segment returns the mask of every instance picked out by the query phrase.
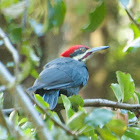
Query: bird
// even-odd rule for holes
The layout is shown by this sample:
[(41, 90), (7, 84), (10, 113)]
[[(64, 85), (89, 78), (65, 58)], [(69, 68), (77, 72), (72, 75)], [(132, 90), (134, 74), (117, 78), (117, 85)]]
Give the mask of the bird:
[(45, 102), (46, 101), (49, 105), (49, 109), (51, 110), (55, 109), (56, 106), (60, 95), (63, 94), (69, 97), (69, 96), (76, 95), (79, 93), (80, 89), (86, 85), (89, 78), (88, 69), (85, 63), (88, 58), (94, 53), (100, 50), (106, 49), (110, 47), (108, 46), (103, 46), (92, 48), (90, 48), (84, 45), (76, 45), (72, 46), (62, 53), (61, 52), (61, 57), (53, 60), (46, 64), (43, 69), (39, 76), (35, 81), (33, 85), (33, 86), (28, 89), (28, 92), (37, 94), (41, 95)]

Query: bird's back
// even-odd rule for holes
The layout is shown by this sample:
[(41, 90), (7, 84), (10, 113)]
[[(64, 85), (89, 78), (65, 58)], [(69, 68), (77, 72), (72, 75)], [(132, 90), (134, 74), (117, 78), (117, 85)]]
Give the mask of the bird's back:
[[(81, 87), (82, 87), (87, 83), (88, 77), (88, 71), (86, 65), (82, 62), (75, 60), (71, 58), (67, 58), (63, 57), (64, 58), (59, 58), (52, 61), (45, 65), (44, 69), (43, 70), (40, 74), (38, 79), (36, 80), (34, 84), (29, 90), (33, 92), (37, 93), (43, 96), (48, 100), (48, 99), (50, 95), (53, 96), (53, 94), (55, 98), (61, 94), (66, 94), (64, 95), (70, 96), (74, 94), (78, 94), (79, 91)], [(48, 102), (50, 101), (46, 101)], [(58, 101), (58, 98), (57, 99)]]

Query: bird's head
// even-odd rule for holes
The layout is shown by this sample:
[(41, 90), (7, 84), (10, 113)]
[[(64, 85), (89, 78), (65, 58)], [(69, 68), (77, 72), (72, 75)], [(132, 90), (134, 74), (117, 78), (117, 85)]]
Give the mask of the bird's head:
[(89, 48), (83, 45), (75, 45), (71, 47), (65, 51), (60, 55), (63, 57), (70, 57), (76, 60), (83, 61), (84, 61), (90, 56), (92, 56), (90, 55), (100, 50), (106, 49), (110, 47), (108, 46), (104, 46), (93, 48)]

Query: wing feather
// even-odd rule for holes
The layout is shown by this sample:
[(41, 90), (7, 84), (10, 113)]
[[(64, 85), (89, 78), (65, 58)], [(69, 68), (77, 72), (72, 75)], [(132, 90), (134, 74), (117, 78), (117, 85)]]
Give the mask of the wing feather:
[[(66, 59), (59, 58), (61, 59), (56, 59), (56, 62), (52, 61), (45, 66), (44, 70), (40, 73), (39, 77), (35, 82), (32, 88), (34, 91), (41, 88), (48, 90), (55, 89), (64, 89), (64, 88), (80, 86), (80, 85), (84, 83), (82, 82), (86, 80), (87, 83), (88, 72), (86, 68), (85, 69), (85, 64), (81, 62), (76, 62), (78, 61), (70, 59)], [(65, 62), (64, 60), (65, 60), (67, 61)], [(84, 76), (81, 75), (84, 74)], [(85, 79), (82, 79), (83, 78)]]

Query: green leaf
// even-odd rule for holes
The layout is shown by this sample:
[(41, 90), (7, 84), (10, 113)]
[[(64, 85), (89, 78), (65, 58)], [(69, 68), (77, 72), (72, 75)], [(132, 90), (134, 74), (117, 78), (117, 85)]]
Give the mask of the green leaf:
[(48, 10), (47, 17), (48, 15), (47, 20), (48, 23), (47, 30), (49, 30), (53, 27), (60, 27), (58, 26), (62, 25), (65, 15), (66, 11), (66, 6), (63, 0), (54, 0), (54, 1), (53, 5), (50, 0), (48, 2)]
[(134, 140), (140, 140), (140, 128), (136, 127), (129, 127), (126, 131), (124, 135)]
[(123, 94), (121, 90), (120, 85), (116, 83), (115, 84), (113, 83), (112, 82), (111, 87), (112, 89), (115, 94), (116, 97), (119, 103), (123, 98)]
[(67, 124), (70, 129), (76, 131), (80, 129), (85, 126), (84, 124), (84, 120), (86, 116), (86, 113), (84, 112), (79, 112), (75, 113), (68, 121)]
[(31, 130), (33, 128), (32, 123), (27, 121), (27, 122), (22, 125), (21, 128), (21, 129), (25, 130), (30, 128)]
[(13, 4), (18, 3), (18, 0), (1, 0), (0, 5), (0, 9), (3, 8), (5, 8), (11, 6)]
[(83, 106), (84, 104), (84, 102), (80, 95), (72, 95), (74, 96), (70, 96), (69, 99), (71, 101), (72, 105), (77, 106), (75, 105)]
[(129, 123), (133, 123), (137, 121), (137, 118), (134, 112), (128, 111), (128, 115)]
[[(87, 127), (83, 130), (81, 131), (80, 129), (80, 135), (82, 131), (82, 134), (88, 137), (92, 140), (98, 140), (98, 136), (95, 132), (96, 130), (92, 128), (94, 127), (89, 126), (85, 126)], [(78, 131), (78, 133), (79, 133), (79, 132)]]
[(74, 95), (69, 97), (68, 97), (72, 105), (72, 108), (76, 111), (78, 111), (79, 106), (83, 106), (84, 104), (84, 102), (80, 95)]
[(74, 111), (72, 109), (71, 103), (67, 96), (66, 96), (62, 94), (61, 93), (61, 97), (66, 111), (66, 113), (67, 121), (74, 113)]
[(138, 38), (140, 36), (140, 32), (138, 27), (134, 24), (130, 24), (129, 27), (133, 30), (134, 34), (134, 38)]
[(116, 72), (117, 78), (117, 80), (120, 86), (121, 90), (123, 94), (123, 101), (125, 102), (129, 100), (134, 94), (135, 89), (135, 85), (133, 80), (130, 74), (126, 74), (120, 71), (118, 71)]
[(43, 98), (38, 94), (34, 94), (34, 96), (37, 102), (44, 108), (49, 108), (49, 104), (43, 100)]
[(82, 128), (81, 126), (81, 130), (80, 128), (78, 132), (80, 136), (81, 135), (84, 135), (90, 137), (94, 138), (92, 137), (94, 137), (94, 134), (96, 138), (96, 133), (94, 132), (94, 128), (84, 123), (83, 126)]
[(38, 72), (36, 71), (38, 70), (33, 69), (31, 70), (31, 74), (34, 78), (38, 78), (39, 76)]
[(61, 123), (61, 121), (57, 113), (53, 111), (49, 111), (50, 113), (56, 121)]
[(29, 75), (32, 68), (31, 61), (30, 63), (29, 59), (26, 59), (24, 63), (21, 63), (21, 71), (18, 76), (18, 81), (20, 82), (24, 80), (25, 80), (25, 78)]
[(23, 131), (25, 135), (30, 136), (32, 133), (30, 128), (28, 128)]
[(51, 128), (54, 127), (54, 122), (51, 120), (47, 118), (43, 121), (45, 121), (45, 123), (49, 130), (53, 129)]
[(134, 40), (129, 44), (125, 47), (124, 46), (123, 52), (133, 52), (138, 49), (140, 48), (140, 37), (139, 37)]
[(25, 43), (22, 47), (21, 50), (21, 54), (25, 55), (27, 58), (28, 59), (35, 65), (38, 66), (40, 59), (35, 53), (34, 49), (32, 47), (28, 46), (29, 45)]
[(108, 129), (112, 130), (110, 131), (116, 134), (117, 136), (121, 137), (123, 135), (127, 128), (126, 124), (122, 121), (120, 120), (116, 120), (114, 119), (112, 120), (106, 125)]
[(20, 125), (26, 122), (27, 122), (27, 118), (22, 118), (18, 123), (18, 125)]
[(36, 104), (34, 107), (37, 112), (41, 114), (45, 114), (44, 113)]
[(85, 123), (89, 125), (90, 126), (94, 127), (94, 128), (98, 126), (101, 127), (103, 126), (110, 121), (113, 116), (114, 115), (112, 111), (105, 109), (104, 109), (98, 108), (100, 109), (96, 109), (92, 111), (93, 112), (89, 114), (85, 119)]
[(10, 30), (9, 33), (10, 31), (9, 35), (12, 42), (12, 43), (16, 43), (14, 44), (19, 43), (20, 43), (22, 39), (22, 28), (17, 26), (18, 25), (15, 25), (11, 26), (13, 25), (10, 26)]
[(105, 127), (101, 129), (98, 128), (97, 131), (100, 135), (103, 140), (119, 140), (118, 137), (113, 134), (108, 128)]
[(91, 32), (92, 32), (96, 30), (102, 22), (103, 21), (106, 14), (106, 6), (104, 1), (102, 0), (100, 4), (91, 12), (90, 11), (89, 18), (89, 23), (83, 26), (85, 27), (81, 28), (84, 30), (82, 31)]
[[(74, 111), (83, 110), (82, 106), (84, 105), (84, 102), (80, 95), (74, 95), (67, 98), (70, 100), (72, 109), (74, 109)], [(61, 97), (59, 97), (58, 102), (58, 104), (62, 104), (63, 102)]]
[(51, 131), (50, 132), (51, 136), (53, 136), (53, 140), (73, 140), (75, 139), (71, 136), (66, 134), (66, 132), (62, 129), (58, 127), (57, 129), (57, 127), (53, 127)]
[(18, 80), (21, 82), (23, 80), (30, 74), (34, 77), (36, 78), (38, 77), (38, 73), (37, 72), (34, 68), (34, 67), (39, 65), (39, 61), (40, 59), (35, 53), (35, 52), (32, 47), (29, 46), (28, 42), (22, 42), (24, 43), (21, 48), (21, 54), (26, 56), (26, 58), (24, 62), (20, 64), (22, 65), (20, 65), (21, 67), (21, 71), (19, 75), (18, 76)]
[(128, 5), (130, 0), (119, 0), (122, 6), (126, 9)]
[(135, 95), (136, 93), (138, 100), (139, 105), (140, 103), (140, 93), (139, 93), (135, 91)]
[(66, 6), (63, 0), (54, 0), (56, 4), (54, 7), (54, 14), (55, 12), (54, 16), (54, 20), (53, 24), (56, 26), (58, 26), (62, 25), (65, 15), (66, 10)]
[(24, 13), (25, 7), (25, 1), (17, 1), (19, 2), (14, 4), (13, 2), (12, 5), (8, 6), (10, 7), (4, 8), (3, 8), (1, 12), (4, 12), (2, 13), (11, 19), (13, 19), (17, 18)]
[(62, 104), (63, 103), (62, 98), (60, 95), (58, 99), (58, 104)]
[(18, 124), (18, 118), (19, 120), (18, 112), (15, 110), (11, 112), (9, 118), (9, 120), (13, 122), (13, 124), (17, 126)]

